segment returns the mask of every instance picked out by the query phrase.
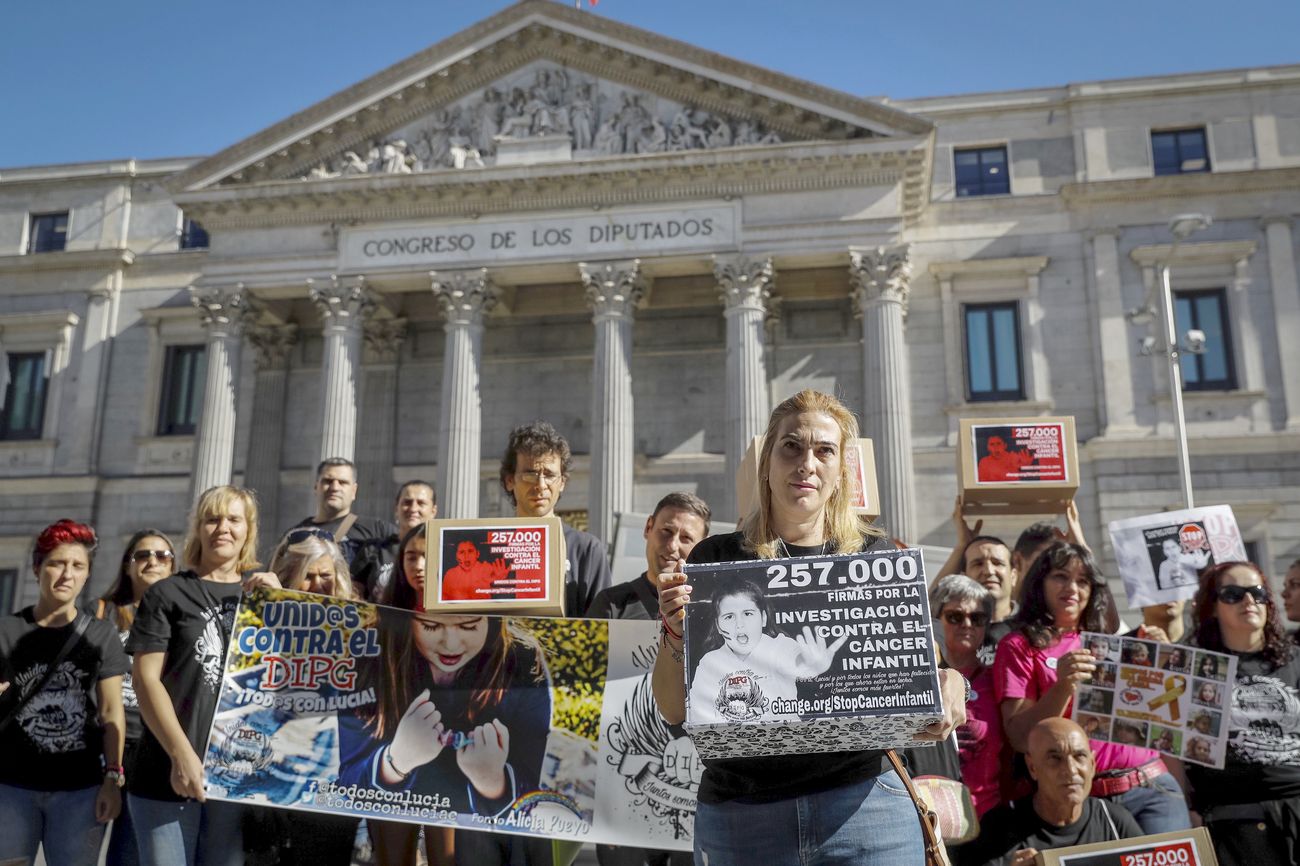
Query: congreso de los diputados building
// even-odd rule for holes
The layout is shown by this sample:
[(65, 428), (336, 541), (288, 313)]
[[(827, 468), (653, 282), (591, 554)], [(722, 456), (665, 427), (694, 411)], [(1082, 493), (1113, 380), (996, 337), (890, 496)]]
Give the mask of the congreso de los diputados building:
[[(1231, 504), (1250, 554), (1276, 577), (1300, 554), (1300, 64), (899, 100), (853, 96), (555, 3), (525, 0), (209, 157), (0, 168), (0, 338), (5, 386), (0, 422), (0, 604), (7, 612), (35, 596), (27, 563), (33, 532), (64, 515), (94, 522), (104, 542), (94, 591), (103, 591), (128, 534), (145, 525), (181, 534), (194, 490), (232, 480), (258, 490), (269, 537), (311, 512), (313, 468), (325, 456), (348, 456), (358, 464), (360, 513), (388, 517), (397, 482), (416, 477), (435, 481), (442, 517), (513, 514), (496, 475), (510, 429), (546, 418), (571, 442), (576, 458), (560, 513), (612, 542), (620, 515), (643, 514), (669, 490), (699, 492), (722, 520), (735, 520), (735, 469), (775, 403), (808, 386), (836, 393), (857, 412), (874, 446), (883, 524), (908, 543), (950, 547), (960, 419), (1073, 415), (1081, 475), (1077, 500), (1088, 539), (1111, 566), (1107, 522), (1182, 505), (1167, 341), (1145, 308), (1168, 270), (1180, 344), (1183, 404), (1197, 504)], [(1171, 219), (1196, 212), (1213, 218), (1196, 232), (1172, 232)], [(1033, 517), (996, 517), (984, 529), (1013, 536)]]

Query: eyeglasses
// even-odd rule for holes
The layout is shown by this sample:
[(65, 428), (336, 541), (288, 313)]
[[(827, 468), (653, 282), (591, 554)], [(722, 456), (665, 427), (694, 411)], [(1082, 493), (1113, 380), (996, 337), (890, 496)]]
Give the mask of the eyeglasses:
[(143, 563), (155, 558), (161, 562), (165, 562), (174, 558), (174, 554), (169, 550), (146, 550), (142, 549), (134, 551), (131, 555), (132, 562)]
[(1267, 590), (1261, 585), (1247, 586), (1230, 585), (1219, 588), (1217, 595), (1219, 600), (1230, 605), (1235, 605), (1241, 602), (1248, 594), (1258, 604), (1263, 605), (1267, 603), (1268, 597)]
[(989, 618), (986, 613), (979, 612), (968, 614), (961, 613), (956, 611), (947, 611), (942, 616), (943, 620), (948, 624), (954, 626), (960, 626), (968, 624), (973, 627), (979, 628), (987, 625)]
[(531, 485), (543, 484), (548, 487), (552, 487), (558, 484), (560, 480), (565, 476), (548, 472), (540, 473), (532, 470), (518, 473), (518, 478), (526, 484)]
[(289, 531), (286, 535), (284, 540), (287, 544), (291, 545), (300, 543), (310, 538), (318, 538), (324, 540), (334, 541), (334, 534), (325, 530), (317, 528), (300, 528)]

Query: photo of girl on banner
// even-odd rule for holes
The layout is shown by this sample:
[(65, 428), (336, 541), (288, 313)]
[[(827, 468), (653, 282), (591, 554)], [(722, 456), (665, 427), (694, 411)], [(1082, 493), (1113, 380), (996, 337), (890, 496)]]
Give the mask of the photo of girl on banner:
[(436, 796), (457, 812), (505, 818), (522, 796), (538, 790), (552, 710), (549, 678), (540, 647), (531, 636), (513, 627), (509, 619), (476, 615), (437, 615), (389, 616), (385, 611), (380, 617), (380, 655), (368, 672), (378, 703), (339, 715), (340, 784)]
[(793, 639), (776, 630), (764, 590), (754, 582), (743, 577), (719, 580), (710, 605), (700, 605), (704, 610), (689, 613), (711, 619), (704, 649), (694, 670), (688, 696), (689, 719), (692, 724), (709, 724), (763, 720), (798, 719), (798, 714), (773, 712), (771, 705), (776, 698), (791, 702), (798, 697), (797, 680), (813, 678), (829, 670), (837, 652), (848, 639), (846, 634), (829, 645), (806, 626), (801, 635)]

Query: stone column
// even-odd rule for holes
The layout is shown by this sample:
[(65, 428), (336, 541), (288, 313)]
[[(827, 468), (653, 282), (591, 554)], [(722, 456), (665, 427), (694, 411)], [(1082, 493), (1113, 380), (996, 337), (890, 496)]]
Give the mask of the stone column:
[(862, 322), (864, 394), (863, 415), (863, 434), (873, 440), (881, 501), (881, 520), (892, 536), (911, 544), (919, 543), (913, 519), (914, 471), (912, 455), (910, 386), (904, 325), (911, 273), (908, 244), (885, 247), (850, 249), (850, 271), (856, 311)]
[(195, 443), (191, 493), (196, 495), (214, 486), (231, 483), (236, 415), (236, 386), (239, 368), (239, 343), (241, 327), (250, 309), (250, 296), (241, 283), (233, 286), (190, 288), (191, 300), (200, 313), (207, 336), (206, 375), (202, 410)]
[(445, 340), (440, 411), (437, 472), (439, 516), (447, 518), (478, 518), (479, 508), (482, 422), (481, 395), (481, 346), (484, 316), (498, 303), (499, 292), (485, 268), (477, 271), (445, 273), (431, 272), (432, 291), (445, 316)]
[(739, 257), (715, 258), (714, 271), (721, 294), (726, 322), (726, 466), (724, 502), (718, 504), (718, 514), (735, 515), (737, 505), (734, 501), (734, 480), (738, 467), (751, 440), (764, 432), (770, 410), (768, 385), (764, 355), (765, 318), (775, 281), (772, 258), (753, 261)]
[(372, 318), (364, 325), (363, 382), (357, 453), (359, 512), (388, 519), (392, 510), (391, 504), (396, 492), (393, 488), (393, 469), (395, 452), (397, 405), (397, 369), (401, 346), (406, 334), (407, 320), (403, 318)]
[(614, 542), (615, 513), (631, 511), (633, 497), (634, 415), (631, 377), (631, 327), (635, 308), (648, 290), (639, 260), (594, 264), (580, 263), (579, 268), (596, 331), (593, 370), (591, 424), (592, 428), (591, 487), (589, 498), (590, 526), (592, 533), (608, 545)]
[(364, 277), (356, 277), (348, 285), (332, 275), (328, 284), (321, 286), (309, 280), (309, 294), (321, 313), (323, 326), (322, 379), (322, 433), (319, 458), (342, 457), (353, 461), (355, 453), (357, 412), (358, 379), (362, 342), (362, 323), (375, 308), (372, 293), (364, 286)]
[(1300, 343), (1291, 329), (1300, 319), (1300, 286), (1298, 282), (1291, 219), (1286, 217), (1274, 217), (1263, 220), (1266, 236), (1274, 324), (1282, 376), (1281, 389), (1284, 404), (1285, 429), (1289, 431), (1300, 430)]
[(280, 476), (289, 351), (297, 343), (298, 326), (257, 323), (247, 325), (244, 330), (245, 339), (255, 352), (255, 379), (248, 453), (246, 458), (245, 485), (258, 493), (262, 526), (262, 554), (264, 562), (278, 540)]

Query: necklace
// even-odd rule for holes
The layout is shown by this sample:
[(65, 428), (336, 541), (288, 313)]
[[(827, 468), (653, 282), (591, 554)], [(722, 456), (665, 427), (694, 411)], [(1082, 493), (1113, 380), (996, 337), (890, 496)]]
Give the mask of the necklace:
[[(778, 537), (778, 542), (780, 549), (784, 554), (784, 558), (794, 558), (793, 555), (782, 538)], [(827, 555), (829, 546), (831, 542), (825, 540), (819, 547), (819, 555), (823, 556)]]

